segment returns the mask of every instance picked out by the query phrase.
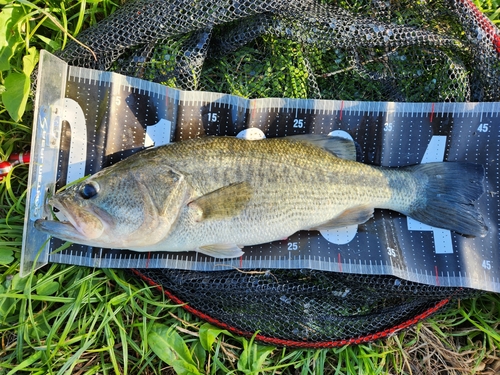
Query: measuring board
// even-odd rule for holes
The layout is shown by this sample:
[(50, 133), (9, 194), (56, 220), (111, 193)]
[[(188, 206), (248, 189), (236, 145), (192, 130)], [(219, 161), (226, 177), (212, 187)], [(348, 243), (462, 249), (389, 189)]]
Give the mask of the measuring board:
[[(303, 268), (365, 274), (389, 274), (412, 281), (441, 286), (461, 286), (500, 292), (499, 219), (499, 155), (500, 103), (407, 103), (285, 99), (246, 99), (227, 94), (183, 91), (113, 73), (70, 66), (43, 50), (39, 70), (28, 199), (22, 255), (22, 273), (26, 274), (49, 262), (108, 268), (173, 268), (210, 271), (237, 268), (244, 269)], [(389, 210), (376, 210), (374, 217), (364, 224), (334, 230), (298, 232), (285, 240), (243, 248), (244, 256), (236, 259), (217, 259), (195, 252), (157, 252), (145, 253), (89, 247), (75, 244), (65, 247), (62, 241), (37, 231), (32, 224), (36, 219), (52, 216), (45, 202), (46, 196), (68, 183), (115, 163), (145, 148), (206, 135), (280, 137), (306, 133), (331, 134), (352, 138), (359, 146), (360, 162), (393, 167), (436, 161), (467, 161), (482, 164), (486, 169), (485, 193), (476, 203), (490, 228), (485, 238), (466, 238), (446, 230), (430, 227)]]

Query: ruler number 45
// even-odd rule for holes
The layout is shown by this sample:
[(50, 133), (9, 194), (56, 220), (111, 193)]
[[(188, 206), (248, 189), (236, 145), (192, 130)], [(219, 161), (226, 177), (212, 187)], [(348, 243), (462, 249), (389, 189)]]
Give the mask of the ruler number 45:
[(480, 123), (477, 129), (478, 132), (482, 132), (485, 133), (489, 131), (489, 124), (487, 123)]
[(489, 260), (483, 260), (482, 263), (482, 267), (487, 270), (491, 270), (492, 268), (492, 262)]

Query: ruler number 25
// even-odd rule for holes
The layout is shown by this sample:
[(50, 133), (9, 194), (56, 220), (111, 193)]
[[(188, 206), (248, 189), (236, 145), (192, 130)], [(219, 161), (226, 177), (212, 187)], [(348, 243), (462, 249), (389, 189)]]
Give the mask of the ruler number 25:
[(304, 123), (304, 119), (295, 118), (293, 121), (293, 128), (297, 128), (301, 129), (304, 128), (305, 124)]

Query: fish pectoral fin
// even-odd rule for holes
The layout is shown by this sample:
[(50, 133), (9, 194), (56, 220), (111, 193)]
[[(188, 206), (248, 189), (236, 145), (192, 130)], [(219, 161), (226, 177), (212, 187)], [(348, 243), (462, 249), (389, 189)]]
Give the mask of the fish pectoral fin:
[(315, 134), (302, 134), (300, 135), (295, 135), (286, 137), (293, 141), (296, 141), (309, 143), (317, 147), (322, 148), (338, 157), (342, 159), (357, 161), (357, 150), (354, 141), (344, 138), (336, 136), (331, 136)]
[(339, 215), (333, 219), (311, 229), (312, 230), (325, 230), (337, 228), (357, 224), (361, 224), (369, 220), (373, 215), (374, 211), (374, 207), (362, 206), (358, 206), (351, 208), (344, 211)]
[(229, 185), (216, 190), (200, 197), (188, 204), (188, 207), (196, 212), (195, 218), (199, 222), (205, 220), (230, 218), (239, 214), (245, 207), (251, 198), (253, 193), (253, 189), (248, 182), (242, 182)]
[(199, 252), (216, 258), (234, 258), (239, 257), (244, 254), (240, 247), (234, 244), (214, 244), (212, 245), (201, 246), (195, 250)]

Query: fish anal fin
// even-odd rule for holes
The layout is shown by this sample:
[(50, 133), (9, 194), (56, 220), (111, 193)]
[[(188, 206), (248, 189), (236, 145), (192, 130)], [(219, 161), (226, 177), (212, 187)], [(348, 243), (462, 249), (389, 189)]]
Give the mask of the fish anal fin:
[(234, 244), (214, 244), (212, 245), (201, 246), (195, 250), (199, 252), (216, 258), (235, 258), (239, 257), (244, 254), (240, 247)]
[(312, 230), (325, 230), (343, 227), (355, 224), (361, 224), (369, 220), (373, 215), (375, 209), (371, 206), (367, 206), (363, 205), (361, 206), (356, 206), (348, 209), (344, 211), (339, 215), (332, 219), (311, 229)]
[(253, 193), (252, 188), (248, 182), (242, 182), (225, 186), (198, 198), (188, 204), (189, 208), (196, 211), (196, 220), (200, 222), (205, 220), (222, 219), (230, 218), (238, 215), (245, 207), (251, 198)]
[(290, 140), (295, 141), (310, 143), (316, 147), (322, 148), (338, 157), (342, 159), (357, 161), (357, 150), (354, 141), (349, 139), (336, 136), (331, 136), (315, 134), (302, 134), (298, 135), (289, 136)]

